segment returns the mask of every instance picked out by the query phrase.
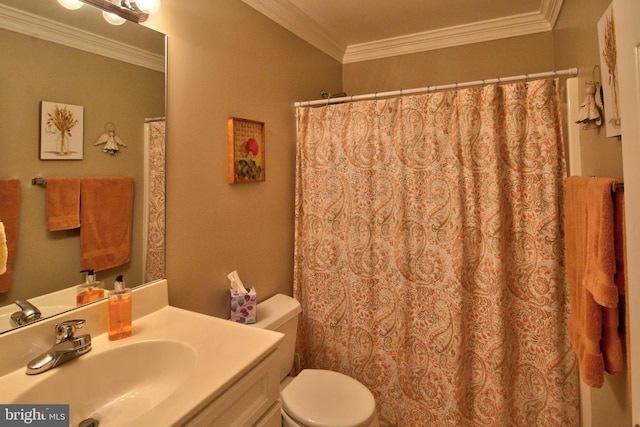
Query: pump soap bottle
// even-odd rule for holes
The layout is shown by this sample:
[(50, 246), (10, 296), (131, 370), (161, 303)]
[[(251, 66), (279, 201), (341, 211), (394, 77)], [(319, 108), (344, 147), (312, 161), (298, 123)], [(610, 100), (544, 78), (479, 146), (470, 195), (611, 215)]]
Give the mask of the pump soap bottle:
[(86, 276), (85, 282), (77, 287), (76, 301), (76, 305), (80, 306), (103, 298), (105, 293), (104, 288), (104, 283), (96, 280), (96, 276), (93, 269), (83, 270), (81, 272), (87, 273)]
[(118, 275), (116, 279), (113, 291), (109, 291), (108, 310), (108, 336), (109, 340), (117, 340), (131, 336), (133, 334), (132, 321), (132, 291), (125, 287), (125, 283), (122, 275)]

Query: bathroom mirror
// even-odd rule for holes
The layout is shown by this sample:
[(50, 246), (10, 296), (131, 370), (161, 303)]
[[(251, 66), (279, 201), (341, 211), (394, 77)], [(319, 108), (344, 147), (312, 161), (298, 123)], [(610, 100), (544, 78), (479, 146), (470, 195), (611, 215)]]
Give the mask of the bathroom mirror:
[[(158, 158), (149, 161), (146, 132), (151, 123), (163, 122), (165, 114), (165, 56), (166, 36), (145, 26), (129, 22), (116, 26), (107, 23), (99, 10), (87, 5), (77, 10), (64, 9), (56, 0), (0, 0), (0, 154), (0, 180), (17, 179), (20, 183), (20, 216), (16, 255), (9, 292), (0, 294), (0, 332), (7, 330), (1, 311), (18, 312), (15, 300), (29, 300), (71, 289), (85, 281), (81, 271), (79, 229), (51, 232), (47, 230), (46, 186), (32, 185), (32, 178), (104, 176), (133, 176), (134, 199), (130, 261), (123, 265), (96, 273), (98, 279), (110, 290), (117, 275), (124, 275), (127, 287), (134, 287), (149, 281), (147, 258), (148, 224), (157, 219), (147, 217), (147, 205), (160, 204), (164, 210), (164, 187), (148, 180), (149, 167), (158, 167)], [(41, 105), (43, 101), (82, 107), (83, 137), (81, 159), (42, 160), (40, 155)], [(112, 126), (125, 145), (115, 154), (103, 151), (104, 145), (95, 145), (101, 135)], [(46, 316), (73, 308), (56, 302), (42, 312)], [(156, 278), (164, 277), (163, 253), (160, 266), (156, 265)], [(164, 156), (160, 167), (164, 173)], [(155, 237), (164, 242), (164, 235)]]

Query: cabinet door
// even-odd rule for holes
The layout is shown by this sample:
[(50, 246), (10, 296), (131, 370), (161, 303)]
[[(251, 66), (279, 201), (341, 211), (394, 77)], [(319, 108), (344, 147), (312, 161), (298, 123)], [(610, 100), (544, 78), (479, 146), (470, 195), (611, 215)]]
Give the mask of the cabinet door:
[(278, 400), (261, 420), (257, 423), (255, 427), (282, 427), (281, 404), (280, 400)]
[(279, 366), (275, 351), (264, 360), (248, 372), (213, 401), (185, 425), (189, 427), (247, 427), (259, 424), (279, 401)]
[[(631, 388), (633, 397), (640, 395), (640, 220), (640, 169), (638, 165), (640, 161), (640, 24), (640, 0), (614, 0), (613, 7), (615, 25), (620, 94), (620, 103), (623, 161), (623, 171), (625, 186), (626, 231), (627, 253), (627, 309), (630, 325), (630, 346), (628, 353), (631, 363)], [(632, 413), (633, 425), (640, 425), (640, 400), (636, 397), (632, 403)]]

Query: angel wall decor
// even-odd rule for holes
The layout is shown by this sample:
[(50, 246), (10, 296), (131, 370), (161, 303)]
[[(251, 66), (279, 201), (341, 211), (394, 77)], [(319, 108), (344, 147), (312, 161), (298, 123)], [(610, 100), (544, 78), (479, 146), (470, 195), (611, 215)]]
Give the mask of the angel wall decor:
[(585, 99), (580, 106), (578, 121), (577, 119), (576, 123), (583, 123), (582, 129), (595, 129), (603, 124), (602, 113), (604, 108), (602, 98), (601, 85), (596, 81), (589, 81), (585, 83)]
[(123, 140), (116, 134), (116, 128), (114, 124), (110, 122), (105, 124), (105, 132), (100, 135), (98, 139), (94, 145), (100, 145), (104, 143), (103, 152), (108, 153), (112, 155), (116, 154), (119, 150), (119, 146), (127, 147)]

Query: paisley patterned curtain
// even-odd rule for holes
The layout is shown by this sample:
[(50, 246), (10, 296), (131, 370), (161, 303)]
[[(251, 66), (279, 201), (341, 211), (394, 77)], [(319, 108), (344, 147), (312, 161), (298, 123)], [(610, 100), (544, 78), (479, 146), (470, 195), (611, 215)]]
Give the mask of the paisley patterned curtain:
[(533, 82), (497, 85), (401, 98), (297, 109), (298, 131), (296, 190), (294, 295), (303, 306), (298, 342), (302, 367), (336, 370), (358, 379), (374, 393), (381, 422), (399, 426), (578, 426), (577, 364), (567, 336), (568, 295), (563, 264), (562, 210), (565, 169), (557, 80), (542, 80)]
[(145, 123), (145, 172), (144, 233), (145, 237), (143, 245), (145, 272), (145, 282), (165, 278), (165, 183), (166, 179), (165, 168), (165, 120), (156, 120)]

